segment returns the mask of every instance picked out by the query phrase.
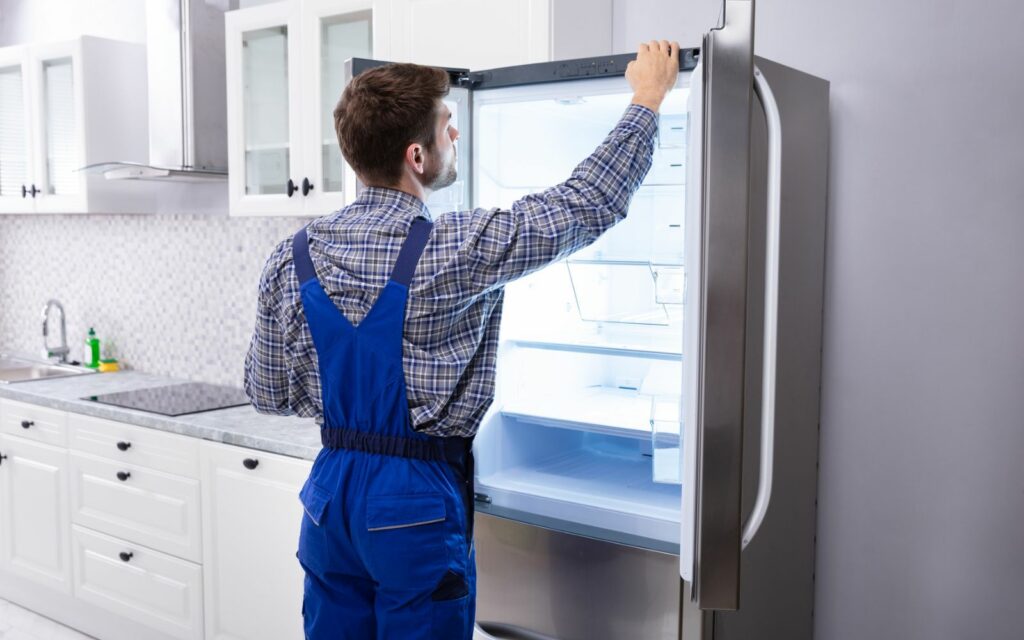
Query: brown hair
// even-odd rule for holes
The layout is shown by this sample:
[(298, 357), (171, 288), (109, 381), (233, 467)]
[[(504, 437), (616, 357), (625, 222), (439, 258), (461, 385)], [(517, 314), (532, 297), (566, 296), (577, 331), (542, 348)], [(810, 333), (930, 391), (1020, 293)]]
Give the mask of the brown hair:
[(402, 63), (372, 68), (353, 78), (344, 91), (334, 111), (335, 128), (344, 158), (362, 179), (390, 185), (397, 183), (401, 179), (404, 154), (409, 144), (419, 143), (430, 149), (435, 143), (437, 101), (449, 93), (448, 73), (438, 68)]

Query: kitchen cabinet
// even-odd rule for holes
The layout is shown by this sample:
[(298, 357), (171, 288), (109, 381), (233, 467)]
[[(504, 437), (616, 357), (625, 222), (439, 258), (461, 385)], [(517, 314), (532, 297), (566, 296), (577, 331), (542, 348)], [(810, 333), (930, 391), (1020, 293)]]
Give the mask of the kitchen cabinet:
[(210, 640), (300, 640), (303, 636), (302, 616), (303, 572), (295, 556), (303, 508), (297, 496), (311, 468), (311, 462), (217, 443), (203, 442), (201, 447), (206, 638)]
[(71, 593), (71, 568), (69, 538), (70, 531), (67, 488), (67, 454), (64, 449), (40, 443), (24, 438), (0, 433), (0, 571), (19, 576), (67, 594)]
[(333, 109), (343, 89), (344, 61), (353, 57), (387, 57), (389, 26), (372, 0), (290, 0), (228, 12), (225, 17), (229, 163), (229, 208), (231, 215), (323, 215), (343, 206), (347, 170), (334, 132)]
[(202, 568), (198, 565), (76, 525), (72, 529), (75, 585), (76, 596), (118, 615), (138, 622), (170, 637), (182, 640), (203, 640)]
[(0, 595), (104, 640), (285, 640), (302, 638), (303, 572), (295, 556), (302, 513), (298, 494), (311, 468), (311, 461), (207, 441), (192, 437), (2, 398), (0, 410)]
[(611, 54), (612, 16), (612, 0), (391, 0), (385, 3), (389, 10), (391, 44), (389, 60), (394, 61), (474, 69), (487, 69), (555, 60)]
[(114, 213), (138, 211), (141, 193), (136, 187), (108, 180), (101, 175), (80, 171), (84, 166), (113, 158), (144, 163), (148, 157), (148, 121), (146, 92), (138, 90), (147, 82), (145, 46), (84, 35), (72, 41), (0, 48), (0, 213)]

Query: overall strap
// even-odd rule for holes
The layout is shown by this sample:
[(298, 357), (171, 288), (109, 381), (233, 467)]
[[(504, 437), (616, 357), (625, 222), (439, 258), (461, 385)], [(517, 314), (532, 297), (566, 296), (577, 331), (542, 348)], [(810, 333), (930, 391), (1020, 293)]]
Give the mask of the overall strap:
[(303, 227), (293, 238), (292, 248), (294, 268), (300, 285), (308, 281), (316, 278), (314, 267), (309, 254), (307, 228)]
[(428, 219), (418, 217), (413, 221), (406, 239), (403, 244), (390, 277), (391, 280), (405, 286), (410, 284), (417, 265), (427, 242), (433, 225)]

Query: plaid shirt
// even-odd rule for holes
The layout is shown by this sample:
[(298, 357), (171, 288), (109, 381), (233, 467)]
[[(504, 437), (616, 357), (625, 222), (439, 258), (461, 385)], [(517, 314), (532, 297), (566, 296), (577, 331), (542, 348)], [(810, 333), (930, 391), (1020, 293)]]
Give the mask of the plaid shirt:
[[(632, 196), (650, 168), (658, 117), (645, 107), (630, 105), (604, 142), (576, 168), (566, 182), (516, 201), (509, 210), (481, 208), (438, 215), (410, 287), (404, 327), (404, 368), (412, 423), (417, 430), (436, 436), (473, 436), (493, 399), (496, 358), (504, 285), (561, 259), (595, 241), (604, 232), (625, 217)], [(367, 314), (388, 278), (413, 218), (430, 215), (422, 201), (401, 191), (367, 187), (352, 205), (314, 221), (308, 226), (309, 250), (319, 281), (331, 299), (355, 326)], [(245, 390), (259, 413), (301, 415), (323, 421), (317, 356), (302, 308), (289, 238), (281, 242), (268, 259), (261, 278), (256, 326), (245, 362)]]

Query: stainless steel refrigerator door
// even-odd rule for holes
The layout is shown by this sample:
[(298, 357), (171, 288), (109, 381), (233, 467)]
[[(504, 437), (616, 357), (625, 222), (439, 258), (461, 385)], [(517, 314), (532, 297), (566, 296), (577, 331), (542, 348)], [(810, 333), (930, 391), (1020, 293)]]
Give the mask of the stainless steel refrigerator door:
[(684, 485), (680, 574), (691, 583), (691, 594), (701, 609), (734, 610), (739, 607), (741, 532), (742, 527), (741, 496), (747, 272), (748, 192), (750, 157), (750, 116), (753, 80), (753, 0), (725, 0), (723, 26), (706, 35), (702, 49), (701, 100), (691, 112), (691, 132), (699, 125), (700, 144), (692, 146), (690, 165), (701, 167), (690, 187), (699, 184), (699, 200), (688, 209), (687, 234), (697, 239), (687, 247), (687, 316), (684, 320), (684, 401), (686, 413), (683, 427), (690, 435), (684, 443)]

